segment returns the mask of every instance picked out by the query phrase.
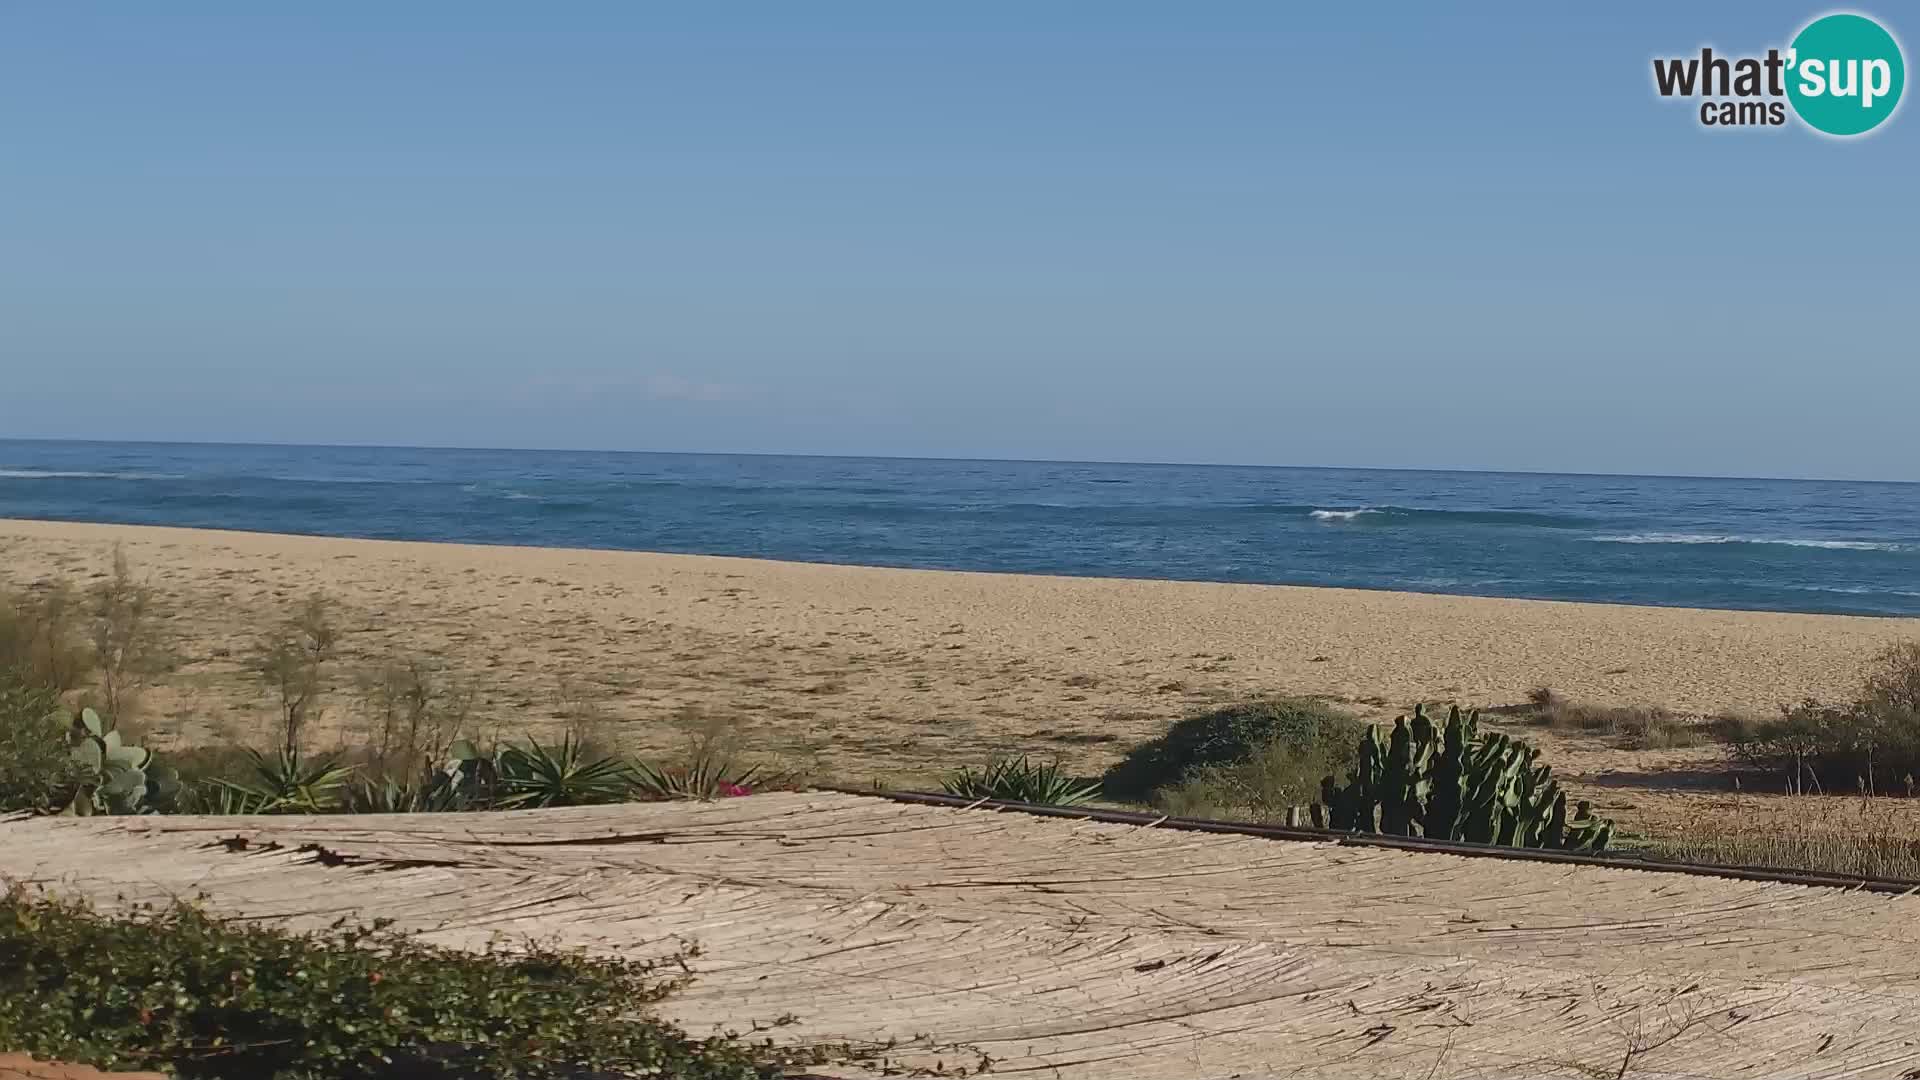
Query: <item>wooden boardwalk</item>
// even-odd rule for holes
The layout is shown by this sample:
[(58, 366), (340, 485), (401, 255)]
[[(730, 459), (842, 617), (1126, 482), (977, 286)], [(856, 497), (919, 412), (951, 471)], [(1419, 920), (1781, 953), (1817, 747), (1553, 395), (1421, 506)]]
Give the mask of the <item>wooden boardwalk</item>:
[(769, 794), (708, 804), (659, 804), (490, 814), (257, 818), (155, 817), (0, 821), (0, 876), (88, 896), (103, 905), (199, 895), (215, 910), (308, 926), (379, 915), (441, 943), (468, 947), (534, 936), (642, 958), (687, 952), (694, 981), (662, 1010), (697, 1034), (724, 1028), (784, 1042), (899, 1042), (888, 1056), (906, 1066), (973, 1069), (990, 1058), (994, 1074), (1107, 1080), (1250, 1077), (1920, 1077), (1920, 898), (1783, 884), (1191, 833), (900, 803), (850, 794)]

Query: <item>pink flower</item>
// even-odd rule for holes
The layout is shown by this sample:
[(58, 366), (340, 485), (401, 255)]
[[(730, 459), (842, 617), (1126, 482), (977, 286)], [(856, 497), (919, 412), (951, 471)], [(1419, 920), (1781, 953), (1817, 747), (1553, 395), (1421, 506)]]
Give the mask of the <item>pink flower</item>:
[(751, 789), (744, 785), (723, 781), (718, 786), (719, 793), (725, 797), (734, 797), (751, 795)]

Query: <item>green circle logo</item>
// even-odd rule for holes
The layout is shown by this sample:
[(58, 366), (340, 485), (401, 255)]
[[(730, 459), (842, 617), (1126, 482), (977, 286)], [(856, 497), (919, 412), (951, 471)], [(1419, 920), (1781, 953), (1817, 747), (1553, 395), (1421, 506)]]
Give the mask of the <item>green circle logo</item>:
[(1890, 117), (1898, 105), (1904, 85), (1904, 64), (1901, 50), (1892, 35), (1874, 20), (1857, 14), (1843, 13), (1824, 16), (1804, 27), (1792, 41), (1788, 57), (1788, 97), (1797, 115), (1812, 128), (1833, 136), (1853, 136), (1868, 132)]

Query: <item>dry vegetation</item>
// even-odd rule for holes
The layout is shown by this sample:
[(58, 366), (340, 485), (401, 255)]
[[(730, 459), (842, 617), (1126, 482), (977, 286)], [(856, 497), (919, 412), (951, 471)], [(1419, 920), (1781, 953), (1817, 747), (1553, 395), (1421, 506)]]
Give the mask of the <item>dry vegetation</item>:
[(1647, 838), (1638, 847), (1650, 857), (1725, 865), (1800, 869), (1851, 876), (1920, 881), (1920, 831), (1907, 809), (1887, 797), (1795, 795), (1771, 801), (1763, 810), (1752, 796), (1735, 796), (1729, 801), (1731, 813), (1703, 816), (1691, 827)]
[(1711, 736), (1705, 725), (1696, 719), (1683, 718), (1657, 706), (1601, 705), (1571, 701), (1550, 688), (1540, 687), (1529, 694), (1530, 721), (1557, 731), (1606, 736), (1623, 749), (1635, 750), (1687, 748), (1704, 744)]
[[(601, 738), (609, 731), (597, 709), (563, 680), (557, 697), (564, 730), (544, 743), (533, 734), (513, 738), (477, 729), (471, 720), (474, 691), (438, 661), (404, 653), (349, 668), (333, 602), (320, 592), (295, 600), (251, 642), (243, 662), (272, 708), (270, 723), (248, 737), (175, 748), (158, 757), (138, 744), (140, 692), (170, 667), (165, 608), (116, 547), (111, 572), (84, 589), (60, 578), (0, 594), (0, 811), (240, 813), (474, 809), (749, 793), (754, 784), (792, 786), (791, 772), (739, 762), (737, 741), (717, 724), (693, 732), (683, 759), (671, 763), (630, 761)], [(139, 790), (127, 798), (108, 799), (115, 772), (103, 755), (124, 745), (132, 755), (119, 771), (138, 778)], [(312, 723), (329, 706), (348, 715), (319, 742)], [(100, 748), (91, 767), (76, 763), (74, 753), (85, 748), (89, 724)]]

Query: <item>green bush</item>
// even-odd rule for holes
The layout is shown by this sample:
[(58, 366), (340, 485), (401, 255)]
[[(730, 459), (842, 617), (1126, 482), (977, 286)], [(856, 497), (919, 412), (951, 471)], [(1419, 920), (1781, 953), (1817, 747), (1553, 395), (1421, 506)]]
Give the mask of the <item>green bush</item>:
[(699, 1041), (641, 1011), (674, 989), (648, 965), (538, 947), (519, 953), (468, 953), (426, 945), (379, 928), (346, 928), (303, 934), (217, 918), (186, 904), (110, 918), (75, 903), (44, 899), (15, 888), (0, 898), (0, 1049), (108, 1068), (165, 1070), (181, 1077), (259, 1080), (353, 1080), (412, 1077), (466, 1080), (641, 1075), (699, 1080), (744, 1080), (761, 1075), (745, 1049), (723, 1040)]
[(1863, 702), (1833, 703), (1809, 699), (1797, 705), (1783, 707), (1778, 717), (1739, 724), (1724, 724), (1719, 728), (1735, 758), (1761, 770), (1783, 776), (1786, 789), (1796, 792), (1851, 791), (1868, 786), (1876, 790), (1897, 790), (1920, 764), (1920, 726), (1912, 717), (1878, 714)]
[(1782, 709), (1779, 716), (1758, 721), (1723, 718), (1714, 727), (1738, 760), (1783, 777), (1788, 790), (1853, 792), (1861, 789), (1886, 792), (1910, 790), (1920, 770), (1920, 645), (1902, 642), (1875, 655), (1866, 668), (1859, 693), (1850, 701), (1836, 703), (1810, 699)]
[(1158, 792), (1192, 785), (1187, 793), (1169, 795), (1172, 801), (1213, 793), (1233, 799), (1245, 799), (1244, 805), (1275, 805), (1299, 792), (1298, 804), (1315, 799), (1320, 779), (1348, 758), (1365, 725), (1321, 702), (1296, 698), (1244, 703), (1193, 715), (1176, 722), (1163, 736), (1135, 747), (1103, 776), (1102, 785), (1109, 798), (1146, 803)]
[(31, 687), (10, 673), (0, 672), (0, 812), (52, 810), (71, 791), (80, 767), (70, 754), (65, 727), (59, 713), (59, 697), (52, 689)]
[(1910, 717), (1920, 713), (1920, 642), (1901, 642), (1887, 647), (1870, 660), (1863, 681), (1863, 700), (1879, 713), (1890, 715), (1905, 714)]
[(1254, 749), (1249, 759), (1235, 764), (1203, 766), (1190, 770), (1182, 783), (1160, 789), (1152, 798), (1153, 806), (1173, 816), (1267, 823), (1304, 823), (1299, 814), (1319, 798), (1318, 780), (1342, 764), (1330, 746), (1303, 747), (1287, 741), (1276, 741)]

